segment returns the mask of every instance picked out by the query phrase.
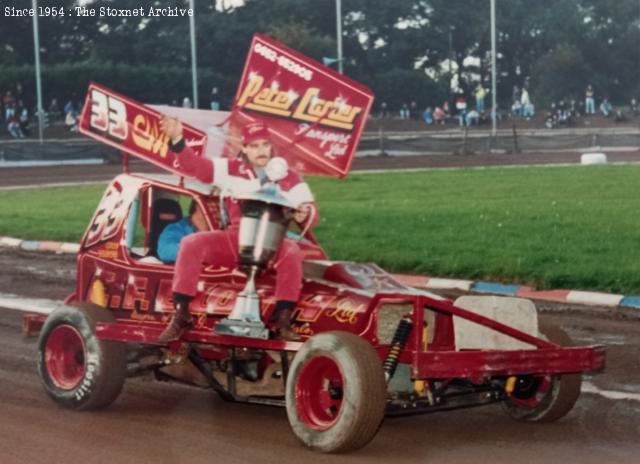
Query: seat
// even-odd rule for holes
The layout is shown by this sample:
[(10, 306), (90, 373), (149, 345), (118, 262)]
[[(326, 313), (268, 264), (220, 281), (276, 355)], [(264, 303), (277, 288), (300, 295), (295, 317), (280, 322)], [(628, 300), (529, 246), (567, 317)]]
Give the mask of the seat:
[(183, 217), (181, 208), (179, 203), (175, 200), (167, 198), (159, 198), (153, 202), (151, 214), (151, 222), (149, 236), (149, 252), (147, 256), (152, 256), (158, 258), (157, 249), (159, 238), (166, 226), (179, 220)]

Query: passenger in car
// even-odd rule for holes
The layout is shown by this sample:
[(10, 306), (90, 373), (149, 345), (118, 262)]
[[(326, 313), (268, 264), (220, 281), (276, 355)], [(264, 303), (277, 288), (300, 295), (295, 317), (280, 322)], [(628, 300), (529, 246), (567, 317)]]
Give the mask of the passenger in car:
[(195, 200), (192, 200), (189, 207), (189, 216), (179, 220), (165, 227), (159, 238), (157, 249), (158, 256), (164, 263), (172, 263), (176, 261), (178, 253), (179, 246), (183, 238), (195, 232), (209, 231), (209, 228), (205, 216), (201, 208)]
[[(220, 158), (212, 160), (195, 154), (184, 141), (182, 124), (176, 119), (166, 117), (161, 120), (161, 128), (171, 141), (170, 148), (175, 154), (180, 167), (189, 175), (205, 183), (212, 183), (228, 194), (225, 203), (229, 219), (229, 226), (224, 230), (193, 234), (183, 239), (178, 253), (172, 288), (176, 311), (168, 327), (159, 337), (158, 342), (178, 340), (193, 323), (188, 307), (196, 293), (200, 270), (204, 264), (235, 268), (238, 262), (238, 235), (241, 213), (239, 205), (233, 200), (233, 196), (240, 193), (258, 190), (267, 179), (265, 168), (274, 154), (269, 129), (263, 122), (252, 122), (242, 129), (242, 155), (235, 159)], [(290, 318), (300, 296), (303, 272), (303, 255), (297, 243), (290, 239), (285, 239), (275, 257), (276, 285), (275, 292), (276, 304), (272, 319), (275, 323), (277, 337), (286, 340), (300, 340), (299, 336), (290, 325)], [(288, 170), (283, 178), (277, 181), (283, 195), (299, 206), (293, 220), (309, 229), (318, 223), (318, 215), (313, 196), (308, 186), (295, 172)]]

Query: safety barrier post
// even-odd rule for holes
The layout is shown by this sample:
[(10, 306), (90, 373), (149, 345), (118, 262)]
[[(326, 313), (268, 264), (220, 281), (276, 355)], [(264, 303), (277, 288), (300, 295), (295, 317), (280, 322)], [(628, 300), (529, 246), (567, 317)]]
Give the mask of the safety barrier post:
[(465, 125), (463, 131), (463, 145), (462, 154), (465, 155), (469, 154), (468, 151), (467, 147), (468, 131), (468, 127), (469, 126)]
[(513, 137), (514, 153), (520, 153), (520, 151), (518, 143), (518, 137), (517, 133), (516, 124), (515, 123), (512, 125)]
[(388, 153), (386, 153), (384, 145), (384, 133), (382, 124), (380, 124), (379, 129), (379, 143), (380, 151), (379, 156), (388, 156)]

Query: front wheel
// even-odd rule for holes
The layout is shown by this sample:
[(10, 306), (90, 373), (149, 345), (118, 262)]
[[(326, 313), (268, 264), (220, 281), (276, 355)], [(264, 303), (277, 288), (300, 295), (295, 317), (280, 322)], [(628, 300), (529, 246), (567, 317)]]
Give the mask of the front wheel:
[[(572, 409), (578, 398), (581, 390), (582, 373), (541, 376), (519, 376), (516, 381), (515, 389), (502, 404), (505, 411), (513, 418), (520, 421), (533, 422), (551, 422), (559, 419), (567, 414)], [(550, 325), (540, 325), (540, 331), (550, 342), (563, 346), (572, 346), (572, 341), (565, 331), (556, 326)]]
[(64, 306), (51, 313), (44, 324), (38, 343), (38, 372), (45, 391), (56, 402), (67, 408), (83, 410), (104, 408), (114, 401), (122, 390), (126, 375), (126, 346), (122, 343), (97, 339), (95, 332), (96, 324), (100, 322), (114, 322), (115, 318), (109, 310), (88, 304), (79, 304), (75, 306)]
[(371, 345), (354, 334), (343, 332), (328, 332), (314, 336), (307, 341), (295, 356), (287, 379), (286, 392), (286, 405), (289, 422), (296, 437), (310, 448), (323, 452), (347, 452), (363, 447), (375, 436), (383, 420), (386, 403), (386, 384), (381, 360)]

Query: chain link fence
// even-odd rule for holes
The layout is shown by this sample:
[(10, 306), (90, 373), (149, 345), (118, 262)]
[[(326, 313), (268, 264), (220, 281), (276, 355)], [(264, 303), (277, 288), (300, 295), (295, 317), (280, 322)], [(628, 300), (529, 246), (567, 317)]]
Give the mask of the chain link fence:
[(634, 130), (610, 133), (594, 131), (587, 133), (555, 133), (533, 134), (527, 133), (519, 134), (515, 130), (510, 133), (506, 130), (493, 137), (490, 133), (474, 133), (463, 131), (459, 134), (416, 134), (404, 135), (396, 133), (392, 134), (386, 134), (380, 131), (377, 135), (368, 134), (361, 140), (358, 154), (362, 156), (382, 154), (400, 155), (421, 154), (464, 154), (502, 152), (576, 151), (597, 148), (626, 148), (632, 150), (640, 148), (640, 131)]
[[(429, 133), (391, 133), (365, 134), (358, 147), (358, 156), (368, 156), (384, 154), (397, 155), (440, 154), (480, 154), (500, 152), (512, 153), (523, 152), (570, 151), (588, 150), (595, 148), (613, 148), (633, 150), (640, 149), (640, 130), (629, 129), (628, 131), (602, 132), (595, 130), (588, 133), (549, 133), (537, 134), (502, 131), (494, 137), (489, 133), (467, 132), (439, 134)], [(82, 139), (48, 140), (41, 144), (36, 141), (0, 141), (0, 167), (46, 162), (54, 164), (63, 164), (67, 162), (119, 162), (120, 158), (117, 150), (95, 141)]]
[(41, 144), (36, 141), (6, 141), (0, 142), (0, 167), (45, 163), (57, 164), (87, 162), (100, 163), (113, 160), (119, 160), (118, 150), (114, 149), (103, 144), (88, 140), (78, 139), (74, 140), (64, 140), (46, 141)]

